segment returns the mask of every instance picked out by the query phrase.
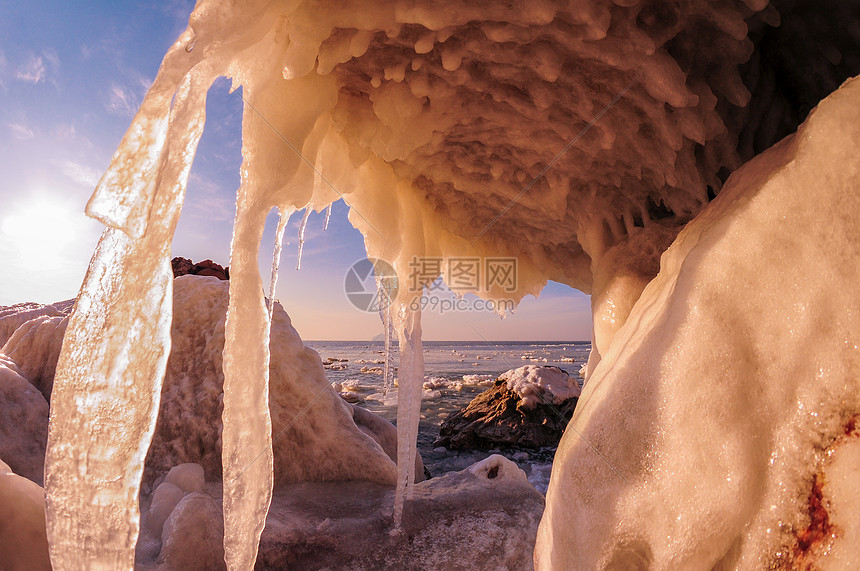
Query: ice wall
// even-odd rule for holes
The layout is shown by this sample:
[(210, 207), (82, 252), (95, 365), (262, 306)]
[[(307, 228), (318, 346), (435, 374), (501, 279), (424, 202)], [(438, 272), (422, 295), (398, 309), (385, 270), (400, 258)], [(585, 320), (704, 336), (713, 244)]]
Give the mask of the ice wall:
[[(647, 286), (587, 384), (556, 457), (536, 549), (536, 566), (541, 569), (653, 568), (795, 568), (817, 562), (826, 567), (830, 551), (839, 552), (841, 564), (857, 567), (857, 518), (846, 517), (855, 504), (849, 497), (858, 475), (841, 472), (857, 458), (848, 450), (836, 465), (827, 459), (851, 440), (860, 406), (860, 307), (855, 286), (860, 278), (860, 198), (855, 191), (860, 181), (860, 80), (854, 79), (823, 101), (797, 133), (732, 174), (720, 196), (684, 229), (662, 258), (660, 274)], [(832, 515), (833, 528), (823, 528), (821, 510)]]

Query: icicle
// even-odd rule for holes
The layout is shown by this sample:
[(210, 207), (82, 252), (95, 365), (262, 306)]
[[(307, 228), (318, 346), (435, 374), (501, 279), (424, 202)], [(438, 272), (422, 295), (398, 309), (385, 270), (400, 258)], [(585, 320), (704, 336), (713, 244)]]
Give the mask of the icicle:
[[(163, 378), (170, 349), (172, 308), (172, 273), (169, 260), (171, 239), (179, 216), (192, 158), (205, 122), (205, 98), (211, 78), (190, 73), (177, 91), (166, 134), (143, 133), (139, 139), (127, 138), (113, 160), (110, 171), (117, 180), (133, 180), (152, 187), (152, 194), (127, 200), (126, 189), (101, 186), (98, 195), (105, 212), (116, 212), (125, 227), (148, 230), (140, 236), (109, 227), (102, 235), (69, 320), (53, 386), (45, 467), (46, 523), (53, 569), (132, 569), (139, 528), (139, 491), (144, 462), (157, 419)], [(158, 164), (151, 164), (149, 155), (135, 156), (132, 150), (153, 145), (161, 147)], [(144, 124), (145, 112), (137, 116)], [(137, 159), (125, 162), (129, 154)]]
[(294, 210), (289, 208), (286, 212), (279, 209), (279, 221), (276, 233), (276, 238), (272, 263), (271, 276), (268, 305), (268, 314), (270, 325), (272, 320), (278, 274), (283, 242), (283, 236), (288, 222)]
[(384, 362), (383, 385), (383, 395), (387, 395), (393, 384), (393, 369), (391, 366), (391, 347), (393, 323), (392, 318), (392, 301), (389, 289), (383, 277), (377, 276), (376, 278), (378, 290), (377, 295), (379, 306), (379, 311), (384, 327)]
[(298, 235), (299, 240), (296, 269), (299, 270), (301, 265), (301, 261), (304, 242), (305, 231), (307, 223), (311, 210), (310, 206), (307, 206), (304, 215), (300, 224)]
[(323, 231), (327, 231), (331, 215), (332, 209), (332, 203), (329, 203), (328, 208), (327, 206), (324, 222)]
[(398, 475), (395, 493), (394, 516), (394, 530), (400, 529), (403, 515), (404, 501), (412, 499), (415, 476), (415, 460), (417, 452), (417, 440), (424, 375), (424, 362), (421, 333), (421, 309), (411, 309), (408, 302), (399, 303), (398, 320), (398, 332), (400, 356), (398, 374), (399, 384), (397, 418), (398, 450)]
[(225, 560), (229, 569), (253, 569), (272, 494), (273, 482), (273, 456), (268, 384), (270, 324), (257, 262), (260, 242), (268, 209), (261, 208), (252, 182), (245, 179), (240, 187), (231, 253), (231, 274), (223, 356), (224, 389), (222, 421), (222, 444), (224, 531)]

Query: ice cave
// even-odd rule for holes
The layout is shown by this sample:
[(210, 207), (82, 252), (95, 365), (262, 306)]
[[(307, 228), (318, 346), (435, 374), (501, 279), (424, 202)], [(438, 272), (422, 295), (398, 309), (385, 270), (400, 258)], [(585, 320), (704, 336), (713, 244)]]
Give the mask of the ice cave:
[[(15, 423), (26, 427), (49, 415), (46, 446), (0, 459), (0, 503), (18, 515), (14, 529), (0, 523), (0, 549), (9, 569), (375, 568), (420, 569), (853, 569), (860, 567), (860, 294), (860, 78), (860, 4), (855, 0), (527, 0), (497, 1), (351, 0), (198, 0), (185, 32), (175, 41), (86, 209), (106, 225), (74, 307), (23, 308), (0, 316), (0, 379), (26, 397)], [(262, 277), (256, 264), (266, 216), (275, 207), (283, 223), (301, 209), (321, 211), (340, 198), (350, 206), (350, 221), (364, 236), (367, 256), (391, 260), (399, 277), (414, 256), (516, 257), (519, 281), (516, 292), (489, 291), (487, 297), (536, 295), (550, 279), (592, 295), (592, 347), (581, 396), (558, 449), (545, 500), (510, 462), (494, 456), (463, 471), (425, 481), (415, 445), (424, 369), (420, 313), (400, 294), (383, 317), (400, 347), (397, 430), (326, 391), (327, 381), (319, 356), (305, 346), (282, 306), (268, 299), (278, 275), (278, 245), (271, 276)], [(205, 117), (207, 90), (222, 75), (243, 97), (241, 184), (238, 189), (229, 281), (171, 274), (170, 247)], [(187, 419), (192, 402), (209, 403), (205, 419)], [(315, 518), (325, 504), (347, 515), (338, 520)], [(195, 387), (190, 379), (204, 374), (224, 385)]]

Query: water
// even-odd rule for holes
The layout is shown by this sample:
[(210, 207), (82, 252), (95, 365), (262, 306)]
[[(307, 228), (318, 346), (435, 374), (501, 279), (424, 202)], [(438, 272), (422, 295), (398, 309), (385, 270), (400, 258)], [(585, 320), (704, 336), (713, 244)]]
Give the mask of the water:
[[(501, 453), (518, 463), (538, 489), (545, 493), (554, 449), (520, 451), (516, 450), (460, 452), (432, 446), (443, 420), (467, 405), (474, 397), (487, 389), (494, 379), (507, 370), (531, 364), (558, 366), (577, 379), (592, 346), (588, 342), (424, 342), (425, 384), (419, 428), (418, 449), (430, 474), (438, 475), (453, 470), (460, 470), (494, 453)], [(384, 345), (381, 341), (366, 343), (342, 341), (309, 341), (307, 345), (317, 351), (325, 364), (328, 380), (352, 402), (396, 423), (397, 389), (383, 394)], [(392, 366), (396, 367), (399, 355), (397, 349), (392, 347)]]

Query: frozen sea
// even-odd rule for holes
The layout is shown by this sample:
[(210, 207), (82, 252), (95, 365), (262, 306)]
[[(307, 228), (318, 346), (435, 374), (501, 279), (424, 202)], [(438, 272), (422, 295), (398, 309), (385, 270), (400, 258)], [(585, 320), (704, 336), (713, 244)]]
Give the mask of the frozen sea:
[[(579, 380), (579, 371), (586, 361), (591, 348), (590, 342), (484, 342), (424, 341), (425, 377), (418, 442), (418, 449), (430, 474), (437, 475), (453, 470), (459, 470), (494, 453), (501, 453), (518, 463), (536, 487), (545, 494), (554, 450), (503, 450), (460, 452), (432, 446), (443, 420), (466, 405), (477, 395), (487, 389), (494, 379), (507, 370), (527, 365), (550, 365), (560, 367)], [(357, 404), (396, 423), (396, 388), (383, 395), (384, 344), (380, 342), (365, 343), (350, 341), (309, 341), (305, 344), (317, 351), (325, 364), (328, 381)], [(396, 366), (398, 357), (395, 341), (390, 361)]]

